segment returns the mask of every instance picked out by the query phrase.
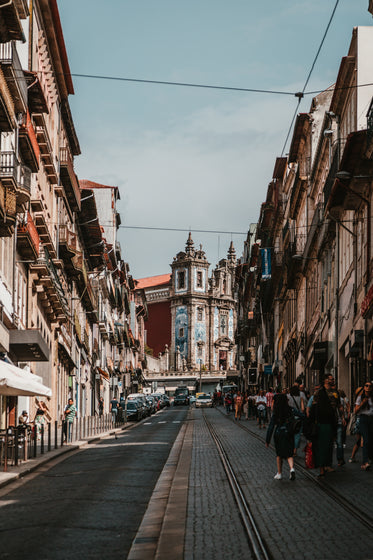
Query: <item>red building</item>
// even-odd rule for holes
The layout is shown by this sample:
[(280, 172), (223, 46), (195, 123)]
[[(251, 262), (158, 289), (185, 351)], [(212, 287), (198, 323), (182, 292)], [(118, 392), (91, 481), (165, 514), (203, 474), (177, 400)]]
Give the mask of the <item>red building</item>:
[(153, 356), (158, 357), (159, 353), (164, 352), (166, 344), (171, 348), (171, 312), (169, 296), (170, 290), (171, 274), (161, 275), (135, 280), (136, 290), (144, 290), (148, 309), (148, 319), (145, 324), (146, 332), (146, 345), (153, 350)]

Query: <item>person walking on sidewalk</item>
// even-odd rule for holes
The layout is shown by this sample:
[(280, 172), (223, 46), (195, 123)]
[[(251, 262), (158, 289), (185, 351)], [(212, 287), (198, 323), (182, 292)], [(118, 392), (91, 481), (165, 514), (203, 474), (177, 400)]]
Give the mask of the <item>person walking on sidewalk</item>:
[(235, 397), (235, 420), (241, 420), (242, 409), (243, 403), (243, 397), (240, 391), (238, 391), (236, 396)]
[(65, 419), (64, 417), (65, 423), (65, 435), (67, 442), (71, 442), (72, 440), (72, 432), (73, 422), (76, 415), (76, 408), (74, 404), (73, 398), (69, 398), (67, 406), (66, 405), (64, 413)]
[(276, 454), (277, 472), (274, 477), (277, 481), (282, 479), (282, 467), (283, 461), (285, 458), (288, 462), (290, 470), (290, 480), (295, 481), (295, 474), (293, 454), (294, 452), (294, 436), (289, 432), (288, 425), (288, 421), (294, 415), (290, 406), (289, 406), (286, 394), (278, 394), (274, 402), (272, 417), (266, 435), (266, 447), (268, 448), (270, 443), (273, 432), (274, 432), (274, 439)]
[(371, 459), (373, 455), (372, 444), (373, 446), (373, 386), (371, 382), (365, 383), (363, 392), (357, 397), (355, 405), (355, 412), (359, 417), (359, 430), (363, 439), (363, 462), (361, 466), (361, 470), (368, 470), (370, 467), (369, 459)]
[(98, 407), (99, 411), (99, 415), (100, 417), (103, 416), (104, 410), (104, 400), (102, 396), (99, 399)]

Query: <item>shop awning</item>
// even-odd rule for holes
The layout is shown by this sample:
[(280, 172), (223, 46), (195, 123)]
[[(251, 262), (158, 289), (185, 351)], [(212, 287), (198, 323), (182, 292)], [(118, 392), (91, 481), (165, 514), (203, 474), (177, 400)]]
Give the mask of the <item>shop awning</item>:
[(3, 361), (0, 361), (0, 395), (17, 396), (45, 396), (49, 397), (52, 396), (52, 391), (40, 381), (41, 378), (18, 367)]

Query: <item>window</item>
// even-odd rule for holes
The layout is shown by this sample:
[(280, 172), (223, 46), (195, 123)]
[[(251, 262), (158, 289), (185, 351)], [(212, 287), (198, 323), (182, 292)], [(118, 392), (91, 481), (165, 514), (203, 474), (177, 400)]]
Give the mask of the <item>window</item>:
[(198, 307), (197, 310), (197, 321), (199, 321), (199, 322), (203, 321), (203, 309), (202, 307)]
[(184, 328), (182, 327), (180, 328), (179, 329), (179, 338), (183, 338), (184, 336)]
[(220, 326), (221, 334), (226, 334), (227, 321), (227, 317), (224, 315), (222, 315), (221, 318), (220, 322)]
[(179, 271), (178, 274), (178, 281), (177, 288), (180, 289), (181, 289), (185, 288), (185, 271)]
[(197, 288), (202, 288), (203, 286), (203, 276), (202, 271), (197, 271), (196, 284)]

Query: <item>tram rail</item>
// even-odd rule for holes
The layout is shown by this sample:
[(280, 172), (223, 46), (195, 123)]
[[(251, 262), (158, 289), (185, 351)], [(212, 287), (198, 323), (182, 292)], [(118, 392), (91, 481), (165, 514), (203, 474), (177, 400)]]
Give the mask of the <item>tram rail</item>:
[[(323, 490), (323, 492), (335, 501), (340, 506), (362, 524), (372, 531), (373, 531), (373, 517), (348, 500), (339, 492), (333, 488), (324, 480), (320, 480), (300, 463), (299, 459), (295, 457), (295, 461), (298, 471), (302, 472), (303, 475)], [(263, 443), (265, 443), (265, 439), (248, 427), (239, 422), (235, 422), (232, 418), (227, 416), (227, 419), (235, 423), (240, 428), (250, 434), (254, 438)], [(225, 416), (217, 406), (216, 408), (221, 414)], [(270, 446), (272, 450), (274, 446)]]
[(249, 545), (255, 560), (274, 560), (269, 551), (256, 523), (246, 499), (227, 454), (217, 433), (212, 424), (208, 421), (204, 409), (203, 411), (203, 417), (209, 432), (216, 446), (225, 472), (231, 488), (232, 492), (237, 504), (248, 539)]

